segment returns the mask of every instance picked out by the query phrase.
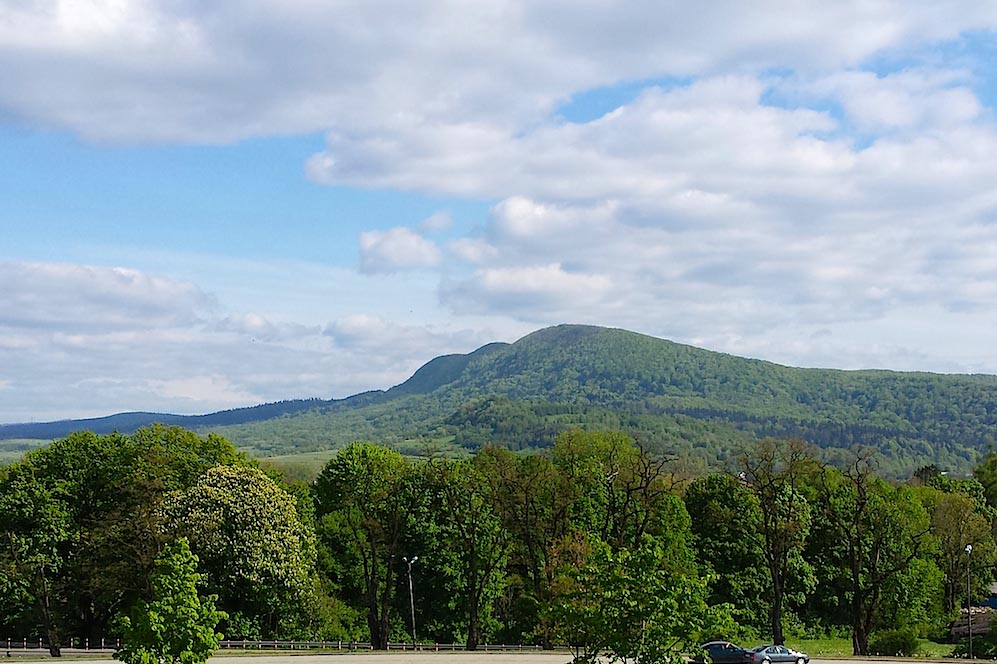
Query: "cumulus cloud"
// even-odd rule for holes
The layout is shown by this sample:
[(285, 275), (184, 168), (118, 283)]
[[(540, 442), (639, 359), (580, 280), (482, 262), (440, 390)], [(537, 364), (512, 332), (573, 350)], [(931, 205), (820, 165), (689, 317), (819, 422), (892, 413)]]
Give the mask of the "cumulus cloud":
[[(393, 124), (462, 125), (470, 139), (479, 133), (473, 122), (521, 127), (543, 117), (580, 90), (655, 77), (707, 75), (726, 70), (759, 71), (774, 67), (808, 71), (853, 66), (882, 51), (953, 38), (966, 29), (990, 29), (997, 25), (997, 11), (987, 3), (963, 0), (929, 3), (788, 1), (706, 5), (681, 2), (507, 2), (497, 0), (369, 3), (358, 0), (334, 3), (260, 1), (250, 13), (238, 5), (152, 0), (73, 2), (66, 0), (29, 0), (0, 6), (0, 66), (6, 74), (0, 94), (0, 109), (31, 124), (65, 128), (94, 140), (137, 141), (228, 142), (254, 136), (311, 132), (331, 128), (349, 133)], [(388, 143), (381, 157), (391, 157)]]
[(368, 231), (360, 234), (359, 242), (361, 257), (361, 269), (365, 272), (373, 273), (380, 272), (391, 272), (406, 269), (431, 267), (440, 263), (441, 253), (436, 244), (406, 227), (397, 227), (386, 231)]
[(135, 269), (58, 263), (0, 262), (0, 325), (33, 326), (70, 330), (77, 329), (151, 328), (187, 324), (199, 319), (215, 306), (214, 299), (192, 284), (149, 275)]
[(424, 232), (433, 232), (449, 230), (453, 225), (453, 220), (451, 216), (448, 212), (442, 211), (433, 214), (422, 221), (419, 228)]
[(578, 310), (595, 307), (610, 293), (614, 283), (608, 275), (568, 271), (558, 263), (537, 266), (483, 269), (478, 271), (468, 280), (444, 287), (446, 300), (456, 309), (463, 312), (497, 312), (509, 313), (530, 320), (556, 320), (563, 315), (574, 315)]

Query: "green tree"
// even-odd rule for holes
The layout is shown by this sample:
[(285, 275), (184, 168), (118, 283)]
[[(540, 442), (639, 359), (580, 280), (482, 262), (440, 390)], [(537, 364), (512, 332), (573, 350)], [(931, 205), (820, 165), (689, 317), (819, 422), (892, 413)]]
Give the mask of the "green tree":
[(207, 585), (218, 593), (220, 606), (230, 615), (226, 630), (231, 635), (253, 638), (268, 638), (294, 635), (299, 621), (303, 618), (314, 590), (315, 538), (312, 529), (299, 518), (296, 498), (284, 490), (256, 467), (218, 466), (208, 470), (193, 487), (172, 494), (163, 507), (168, 530), (174, 535), (187, 538), (198, 557)]
[(986, 501), (989, 506), (993, 508), (997, 508), (997, 450), (991, 450), (978, 465), (974, 468), (973, 473), (974, 478), (978, 480), (983, 487)]
[(810, 533), (812, 510), (804, 491), (805, 480), (813, 471), (815, 462), (809, 447), (800, 440), (780, 440), (771, 438), (758, 441), (753, 448), (742, 453), (740, 460), (746, 479), (755, 495), (760, 509), (762, 550), (769, 573), (770, 587), (770, 623), (773, 640), (776, 644), (784, 643), (783, 616), (788, 580)]
[[(944, 493), (928, 506), (931, 516), (931, 529), (938, 543), (936, 560), (945, 577), (944, 586), (944, 605), (946, 610), (951, 612), (964, 604), (967, 585), (967, 571), (972, 575), (971, 587), (978, 590), (987, 586), (993, 577), (993, 568), (997, 553), (990, 522), (971, 498), (963, 493)], [(966, 545), (972, 545), (972, 555), (967, 560)]]
[[(840, 471), (828, 467), (821, 475), (822, 516), (830, 527), (829, 535), (844, 544), (842, 565), (848, 570), (853, 649), (855, 655), (866, 655), (869, 651), (869, 637), (881, 612), (891, 586), (901, 579), (919, 557), (930, 558), (934, 544), (927, 512), (911, 487), (903, 486), (894, 487), (875, 476), (875, 452), (865, 448), (856, 448), (849, 463)], [(903, 591), (913, 591), (913, 586), (904, 586)], [(925, 601), (921, 597), (906, 601)]]
[[(164, 540), (160, 506), (167, 493), (190, 485), (206, 469), (220, 463), (250, 463), (229, 442), (217, 436), (202, 437), (181, 428), (156, 426), (141, 429), (131, 436), (77, 432), (30, 453), (5, 472), (14, 483), (3, 490), (2, 500), (17, 501), (28, 485), (15, 486), (29, 479), (37, 498), (31, 510), (58, 514), (58, 542), (52, 540), (43, 524), (34, 533), (25, 513), (28, 502), (2, 511), (10, 520), (3, 530), (10, 535), (0, 551), (0, 567), (11, 567), (14, 578), (9, 582), (31, 595), (16, 601), (21, 610), (14, 611), (13, 623), (33, 634), (39, 625), (50, 643), (57, 648), (60, 634), (88, 636), (93, 640), (108, 634), (111, 619), (149, 590), (148, 580)], [(43, 584), (36, 578), (41, 568), (24, 564), (29, 559), (38, 562), (37, 552), (27, 559), (22, 556), (15, 570), (14, 552), (43, 536), (47, 538)], [(53, 523), (42, 512), (31, 516), (38, 524)], [(45, 595), (44, 610), (40, 608), (39, 593)]]
[(576, 429), (560, 434), (551, 453), (552, 462), (565, 478), (565, 483), (573, 492), (570, 513), (571, 527), (595, 534), (602, 540), (618, 548), (637, 548), (645, 533), (660, 534), (662, 525), (659, 520), (676, 491), (679, 482), (669, 470), (670, 459), (651, 454), (622, 432), (583, 431)]
[(441, 560), (455, 588), (461, 591), (466, 619), (467, 650), (476, 650), (482, 638), (482, 622), (491, 612), (491, 603), (498, 594), (511, 542), (510, 533), (503, 527), (496, 511), (490, 485), (478, 464), (473, 459), (454, 461), (433, 458), (426, 467), (430, 477), (430, 489), (433, 493), (439, 531), (438, 538), (440, 546), (432, 558)]
[(548, 608), (555, 593), (555, 580), (560, 564), (560, 547), (571, 539), (570, 514), (577, 490), (558, 469), (547, 455), (535, 454), (520, 456), (500, 448), (486, 448), (480, 452), (476, 461), (491, 485), (490, 491), (503, 526), (514, 538), (511, 564), (522, 572), (528, 581), (523, 589), (524, 596), (515, 600), (522, 605), (534, 605), (537, 609), (539, 639), (544, 648), (550, 648), (552, 644)]
[(386, 649), (390, 638), (391, 612), (395, 591), (395, 559), (400, 559), (404, 552), (400, 548), (403, 534), (411, 517), (414, 498), (410, 489), (412, 474), (411, 466), (398, 452), (368, 443), (354, 443), (339, 451), (326, 465), (315, 483), (316, 513), (320, 520), (321, 536), (325, 545), (340, 561), (333, 572), (340, 577), (331, 580), (342, 589), (359, 585), (360, 603), (365, 608), (371, 644), (374, 649)]
[(756, 496), (742, 481), (727, 474), (714, 473), (692, 482), (684, 496), (685, 504), (690, 516), (696, 559), (710, 585), (710, 604), (730, 604), (737, 622), (762, 630), (768, 626), (770, 619), (769, 606), (765, 599), (769, 585), (769, 573), (764, 556), (760, 532), (762, 520), (761, 510)]
[(595, 663), (603, 660), (655, 664), (683, 661), (682, 653), (707, 634), (736, 629), (724, 608), (711, 609), (706, 602), (708, 592), (705, 582), (694, 574), (675, 568), (665, 550), (651, 536), (645, 536), (638, 549), (613, 549), (605, 543), (594, 541), (584, 564), (569, 575), (570, 582), (564, 592), (555, 600), (551, 610), (559, 637), (575, 649), (575, 662)]
[(197, 557), (192, 554), (186, 540), (181, 538), (165, 547), (158, 558), (155, 571), (151, 576), (152, 598), (148, 601), (139, 601), (123, 619), (123, 648), (115, 653), (115, 658), (128, 664), (204, 664), (217, 647), (222, 635), (215, 631), (217, 624), (227, 616), (214, 608), (214, 596), (201, 597), (198, 593)]
[(64, 614), (67, 609), (62, 574), (65, 564), (65, 554), (74, 539), (67, 501), (57, 487), (49, 487), (38, 478), (31, 457), (0, 471), (0, 597), (0, 605), (27, 625), (40, 625), (53, 657), (61, 655), (61, 642), (64, 631)]

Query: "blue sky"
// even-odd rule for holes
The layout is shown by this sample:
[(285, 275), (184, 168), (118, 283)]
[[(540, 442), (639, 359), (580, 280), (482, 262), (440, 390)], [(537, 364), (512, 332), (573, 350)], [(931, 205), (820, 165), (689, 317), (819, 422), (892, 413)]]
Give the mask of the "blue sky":
[(764, 2), (752, 4), (577, 1), (390, 2), (257, 0), (251, 12), (235, 5), (155, 0), (32, 0), (0, 6), (0, 395), (0, 422), (33, 421), (144, 410), (196, 413), (294, 397), (336, 397), (397, 384), (428, 359), (567, 321), (616, 326), (717, 350), (799, 366), (997, 373), (991, 331), (997, 322), (997, 73), (997, 8), (978, 2)]

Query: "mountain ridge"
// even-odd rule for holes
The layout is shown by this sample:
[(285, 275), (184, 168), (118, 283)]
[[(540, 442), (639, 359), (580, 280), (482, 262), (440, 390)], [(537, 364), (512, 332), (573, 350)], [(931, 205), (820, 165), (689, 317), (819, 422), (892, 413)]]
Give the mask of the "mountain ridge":
[[(240, 445), (264, 454), (332, 449), (352, 440), (366, 439), (397, 445), (444, 440), (469, 449), (492, 442), (517, 447), (545, 446), (562, 429), (572, 426), (621, 428), (655, 442), (667, 451), (720, 458), (745, 438), (768, 435), (804, 437), (825, 448), (842, 448), (857, 443), (873, 444), (905, 467), (922, 462), (964, 467), (993, 444), (997, 425), (997, 375), (798, 368), (703, 349), (616, 328), (562, 324), (538, 330), (511, 344), (490, 343), (469, 353), (439, 356), (424, 364), (405, 381), (387, 390), (373, 390), (337, 400), (294, 400), (195, 416), (151, 414), (152, 420), (222, 433)], [(122, 413), (111, 417), (37, 424), (0, 426), (0, 438), (48, 438), (24, 434), (43, 430), (59, 437), (76, 428), (141, 426), (145, 413)]]

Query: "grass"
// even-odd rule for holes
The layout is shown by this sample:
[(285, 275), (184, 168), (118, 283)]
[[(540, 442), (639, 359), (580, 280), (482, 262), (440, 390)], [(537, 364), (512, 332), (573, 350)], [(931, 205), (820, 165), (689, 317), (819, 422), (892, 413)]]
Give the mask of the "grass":
[[(809, 654), (812, 658), (837, 657), (851, 657), (853, 652), (851, 638), (836, 638), (826, 637), (818, 639), (787, 639), (787, 646)], [(920, 645), (920, 651), (916, 657), (928, 659), (940, 659), (950, 657), (955, 644), (943, 644), (922, 639)]]
[(12, 464), (20, 459), (26, 451), (42, 447), (51, 443), (53, 441), (46, 439), (42, 440), (34, 439), (9, 439), (5, 440), (0, 440), (0, 466)]

